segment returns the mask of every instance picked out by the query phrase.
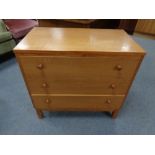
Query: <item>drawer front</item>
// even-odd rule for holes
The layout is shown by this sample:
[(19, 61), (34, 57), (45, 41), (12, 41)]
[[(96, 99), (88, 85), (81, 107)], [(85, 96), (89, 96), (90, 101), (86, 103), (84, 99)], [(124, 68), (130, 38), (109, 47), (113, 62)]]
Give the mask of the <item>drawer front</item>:
[(124, 96), (32, 96), (32, 99), (34, 104), (37, 109), (45, 110), (62, 111), (76, 111), (80, 110), (85, 111), (112, 111), (116, 109), (119, 109), (121, 105), (124, 98)]
[(139, 61), (140, 57), (127, 57), (123, 56), (117, 57), (119, 56), (111, 57), (29, 57), (20, 57), (20, 61), (22, 65), (23, 70), (25, 74), (28, 85), (32, 94), (73, 94), (114, 94), (112, 95), (119, 94), (125, 94), (126, 91), (130, 83), (130, 81), (135, 71)]

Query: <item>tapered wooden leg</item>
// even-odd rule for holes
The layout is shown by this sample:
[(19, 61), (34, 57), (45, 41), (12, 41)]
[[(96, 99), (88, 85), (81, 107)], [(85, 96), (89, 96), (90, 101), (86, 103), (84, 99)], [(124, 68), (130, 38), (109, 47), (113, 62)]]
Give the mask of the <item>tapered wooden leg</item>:
[(36, 112), (39, 118), (42, 119), (44, 116), (43, 111), (38, 109), (36, 109)]
[(112, 113), (112, 118), (116, 118), (118, 114), (119, 110), (114, 110)]

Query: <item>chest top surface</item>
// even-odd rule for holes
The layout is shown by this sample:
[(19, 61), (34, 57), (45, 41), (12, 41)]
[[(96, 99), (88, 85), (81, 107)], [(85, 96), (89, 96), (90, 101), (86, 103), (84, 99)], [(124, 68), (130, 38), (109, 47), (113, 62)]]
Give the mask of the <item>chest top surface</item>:
[(55, 51), (58, 52), (64, 51), (83, 52), (83, 51), (88, 52), (106, 52), (111, 53), (109, 52), (118, 53), (128, 53), (145, 54), (145, 51), (127, 34), (124, 30), (114, 29), (95, 29), (73, 28), (52, 28), (38, 27), (34, 27), (28, 34), (14, 49), (15, 52), (22, 52), (26, 51), (28, 52), (32, 51), (49, 52)]

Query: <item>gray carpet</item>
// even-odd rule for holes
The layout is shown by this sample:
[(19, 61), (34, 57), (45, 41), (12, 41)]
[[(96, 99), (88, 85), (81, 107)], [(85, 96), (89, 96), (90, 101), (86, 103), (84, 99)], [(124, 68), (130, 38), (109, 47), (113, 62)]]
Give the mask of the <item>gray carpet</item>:
[(148, 52), (142, 64), (138, 73), (123, 107), (118, 116), (115, 120), (110, 117), (105, 113), (79, 113), (81, 112), (75, 113), (73, 112), (45, 113), (46, 117), (42, 120), (38, 119), (33, 108), (27, 91), (19, 69), (16, 60), (12, 59), (0, 65), (0, 134), (155, 134), (155, 40), (146, 39), (135, 37), (133, 38)]

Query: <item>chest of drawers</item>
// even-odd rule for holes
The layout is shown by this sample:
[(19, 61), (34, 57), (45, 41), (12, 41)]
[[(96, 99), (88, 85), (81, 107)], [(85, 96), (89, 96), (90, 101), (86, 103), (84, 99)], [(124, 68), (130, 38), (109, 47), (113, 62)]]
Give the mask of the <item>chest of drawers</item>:
[(142, 60), (145, 54), (144, 50), (135, 42), (122, 30), (108, 30), (90, 29), (60, 28), (39, 28), (35, 28), (16, 46), (14, 50), (27, 87), (32, 100), (33, 105), (40, 119), (43, 117), (43, 111), (107, 111), (112, 113), (112, 117), (116, 117), (128, 93), (130, 87)]

